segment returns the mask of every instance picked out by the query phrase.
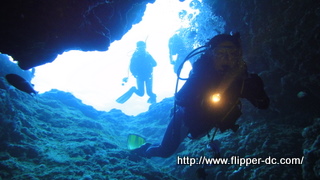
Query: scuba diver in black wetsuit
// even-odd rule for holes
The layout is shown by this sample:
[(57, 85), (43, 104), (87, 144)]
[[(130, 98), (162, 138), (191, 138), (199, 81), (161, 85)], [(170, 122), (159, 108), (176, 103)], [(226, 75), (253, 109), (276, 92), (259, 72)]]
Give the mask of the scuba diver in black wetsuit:
[(139, 96), (143, 96), (144, 94), (144, 88), (146, 85), (146, 91), (148, 95), (150, 98), (148, 99), (148, 103), (156, 103), (156, 94), (154, 94), (152, 90), (153, 82), (153, 69), (157, 64), (153, 57), (146, 51), (146, 43), (142, 41), (138, 41), (140, 42), (137, 42), (137, 49), (134, 53), (131, 59), (130, 66), (130, 70), (133, 76), (136, 78), (137, 82), (137, 88), (133, 86), (123, 95), (116, 100), (117, 102), (122, 104), (126, 102), (132, 95), (134, 93), (135, 93)]
[(228, 129), (235, 131), (240, 127), (235, 123), (241, 114), (241, 105), (240, 98), (244, 98), (250, 101), (256, 107), (260, 109), (266, 109), (269, 105), (269, 99), (264, 90), (264, 86), (260, 77), (256, 74), (251, 74), (247, 72), (247, 68), (245, 63), (242, 59), (242, 52), (239, 33), (232, 35), (221, 34), (214, 37), (204, 47), (203, 54), (194, 64), (192, 72), (184, 85), (175, 96), (175, 103), (174, 114), (168, 126), (162, 141), (160, 145), (152, 145), (148, 143), (132, 151), (132, 152), (144, 157), (169, 157), (176, 151), (180, 144), (188, 135), (192, 138), (200, 138), (209, 133), (214, 127), (223, 132)]

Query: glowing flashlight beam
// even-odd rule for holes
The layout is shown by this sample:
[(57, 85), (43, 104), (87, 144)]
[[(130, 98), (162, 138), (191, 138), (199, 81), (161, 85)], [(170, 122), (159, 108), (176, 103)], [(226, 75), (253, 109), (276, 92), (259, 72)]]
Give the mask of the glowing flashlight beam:
[(221, 99), (221, 95), (218, 93), (214, 94), (213, 94), (211, 98), (211, 99), (214, 103), (218, 103)]

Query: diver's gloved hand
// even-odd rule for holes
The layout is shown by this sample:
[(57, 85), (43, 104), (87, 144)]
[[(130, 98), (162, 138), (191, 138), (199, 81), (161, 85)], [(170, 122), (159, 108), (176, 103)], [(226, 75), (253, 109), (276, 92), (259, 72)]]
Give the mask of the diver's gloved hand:
[(264, 90), (264, 85), (262, 79), (256, 74), (251, 74), (245, 79), (242, 94), (241, 96), (248, 99), (253, 105), (261, 109), (266, 109), (269, 105), (269, 99)]
[(261, 78), (256, 74), (250, 74), (249, 77), (244, 80), (244, 85), (242, 93), (243, 98), (244, 97), (257, 97), (263, 90), (263, 82)]

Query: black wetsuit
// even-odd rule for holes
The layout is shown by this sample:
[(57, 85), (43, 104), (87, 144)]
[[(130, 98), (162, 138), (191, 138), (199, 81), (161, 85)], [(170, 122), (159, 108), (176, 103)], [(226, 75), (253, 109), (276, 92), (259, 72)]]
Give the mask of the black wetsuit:
[[(229, 129), (236, 131), (238, 127), (235, 123), (241, 114), (240, 103), (239, 98), (245, 98), (251, 102), (256, 107), (260, 109), (266, 109), (269, 105), (269, 99), (265, 92), (263, 83), (260, 77), (256, 74), (248, 74), (246, 71), (235, 78), (229, 79), (220, 73), (212, 71), (211, 65), (204, 63), (196, 63), (193, 72), (185, 84), (175, 96), (177, 105), (175, 116), (173, 116), (168, 126), (163, 139), (160, 145), (153, 145), (148, 148), (145, 153), (147, 157), (151, 157), (155, 156), (162, 157), (170, 157), (176, 150), (185, 137), (189, 134), (195, 138), (200, 137), (208, 133), (213, 127), (217, 127), (222, 131)], [(212, 93), (221, 93), (221, 101), (218, 105), (209, 106), (208, 103), (210, 103), (208, 99)], [(225, 92), (216, 92), (222, 89)]]

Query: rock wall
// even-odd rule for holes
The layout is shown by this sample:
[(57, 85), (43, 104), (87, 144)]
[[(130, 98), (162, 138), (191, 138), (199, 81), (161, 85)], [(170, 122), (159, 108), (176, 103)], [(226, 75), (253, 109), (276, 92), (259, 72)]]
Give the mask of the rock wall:
[[(281, 1), (259, 1), (253, 0), (239, 1), (233, 0), (229, 1), (215, 0), (206, 0), (212, 7), (213, 12), (223, 17), (226, 22), (226, 33), (239, 31), (242, 37), (245, 59), (247, 63), (249, 70), (259, 73), (263, 78), (265, 82), (267, 90), (275, 102), (271, 104), (285, 114), (292, 112), (292, 108), (299, 109), (301, 104), (308, 103), (309, 109), (303, 109), (312, 112), (318, 111), (310, 106), (313, 103), (318, 103), (320, 96), (320, 83), (319, 79), (320, 66), (318, 62), (320, 54), (319, 47), (320, 49), (320, 1), (310, 0), (302, 2), (297, 0), (291, 1), (279, 0)], [(308, 102), (296, 98), (299, 91), (305, 91), (309, 96)], [(285, 104), (290, 104), (289, 108), (285, 109)]]
[(156, 0), (137, 0), (131, 1), (127, 0), (119, 1), (89, 0), (82, 1), (64, 0), (50, 0), (46, 1), (36, 0), (23, 1), (17, 0), (6, 0), (1, 3), (0, 12), (0, 22), (1, 26), (0, 33), (0, 52), (11, 56), (19, 62), (19, 66), (25, 70), (48, 62), (52, 62), (57, 56), (67, 50), (73, 49), (87, 51), (105, 51), (113, 41), (118, 40), (135, 24), (141, 21), (147, 3), (152, 3)]

